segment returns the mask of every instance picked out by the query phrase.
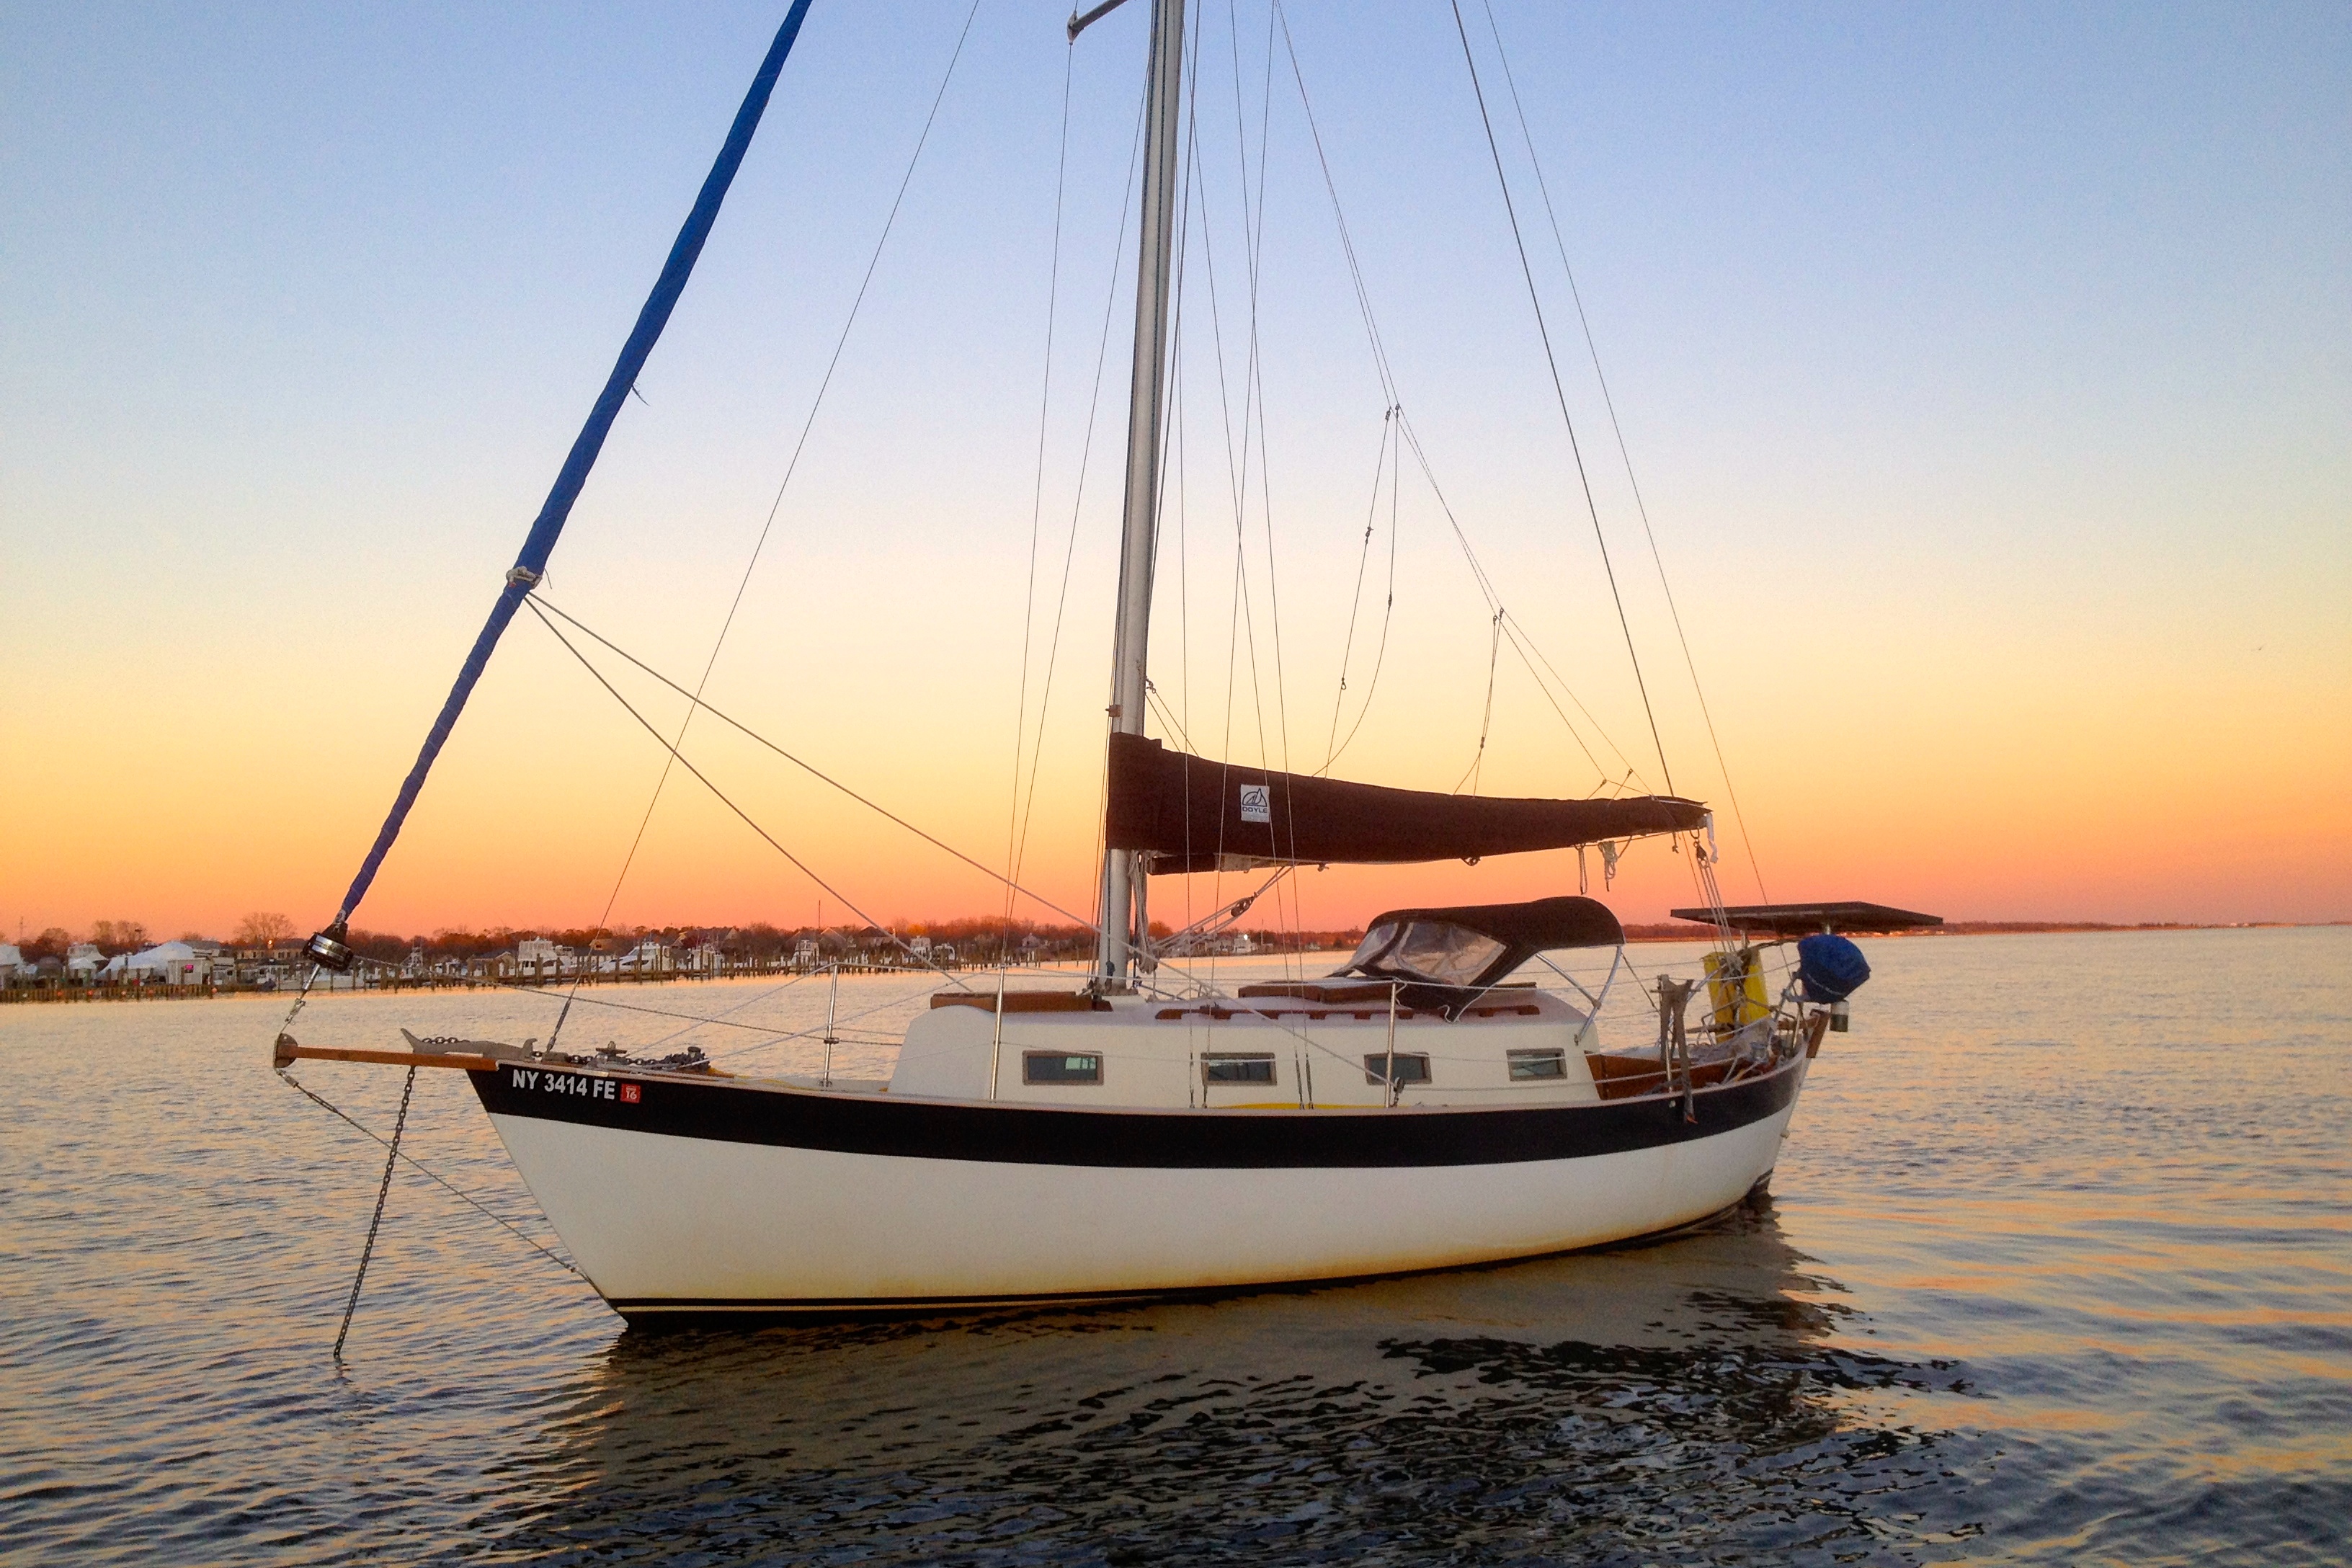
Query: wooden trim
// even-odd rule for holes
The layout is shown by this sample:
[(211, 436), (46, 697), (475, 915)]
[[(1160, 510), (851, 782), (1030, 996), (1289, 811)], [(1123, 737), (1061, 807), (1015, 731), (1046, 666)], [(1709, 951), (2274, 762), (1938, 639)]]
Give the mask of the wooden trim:
[(480, 1072), (495, 1070), (499, 1064), (498, 1058), (469, 1053), (431, 1053), (342, 1047), (304, 1047), (281, 1039), (275, 1051), (275, 1065), (281, 1068), (295, 1059), (314, 1059), (454, 1069)]
[(1241, 986), (1235, 994), (1244, 998), (1277, 997), (1335, 1005), (1389, 1002), (1395, 988), (1386, 982), (1308, 982), (1255, 983)]
[[(1111, 1011), (1111, 1005), (1104, 999), (1081, 993), (1007, 990), (1002, 994), (1002, 1012), (1011, 1014)], [(944, 992), (932, 994), (929, 1005), (934, 1008), (953, 1005), (969, 1005), (992, 1013), (998, 1010), (999, 994), (992, 992)]]

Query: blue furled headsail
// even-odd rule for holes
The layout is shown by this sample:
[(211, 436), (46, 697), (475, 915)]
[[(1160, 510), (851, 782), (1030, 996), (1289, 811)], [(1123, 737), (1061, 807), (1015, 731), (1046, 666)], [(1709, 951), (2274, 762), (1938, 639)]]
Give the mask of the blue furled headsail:
[(795, 40), (812, 0), (793, 0), (600, 396), (567, 457), (495, 603), (383, 825), (329, 927), (312, 939), (310, 954), (331, 968), (347, 969), (352, 960), (342, 941), (348, 921), (365, 895), (500, 637), (531, 588), (539, 580), (609, 432), (689, 278)]
[(1799, 973), (1808, 1002), (1831, 1005), (1846, 999), (1871, 977), (1871, 970), (1859, 946), (1843, 936), (1824, 932), (1809, 936), (1799, 942)]

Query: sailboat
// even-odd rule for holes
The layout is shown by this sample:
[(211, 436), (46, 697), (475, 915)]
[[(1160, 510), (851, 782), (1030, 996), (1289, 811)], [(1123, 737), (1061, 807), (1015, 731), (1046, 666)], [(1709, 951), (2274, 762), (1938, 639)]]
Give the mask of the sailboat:
[[(945, 987), (911, 1023), (886, 1082), (729, 1076), (695, 1053), (657, 1061), (457, 1039), (377, 1050), (300, 1046), (290, 1013), (273, 1052), (278, 1071), (316, 1058), (465, 1071), (510, 1157), (589, 1282), (627, 1320), (903, 1313), (1219, 1292), (1495, 1263), (1673, 1232), (1733, 1206), (1768, 1184), (1814, 1056), (1868, 970), (1846, 934), (1933, 925), (1936, 918), (1867, 903), (1724, 907), (1707, 873), (1706, 906), (1678, 912), (1717, 928), (1702, 1014), (1690, 1014), (1698, 981), (1657, 983), (1654, 1033), (1614, 1048), (1599, 1036), (1606, 991), (1561, 993), (1512, 978), (1545, 953), (1622, 950), (1626, 933), (1606, 905), (1581, 893), (1522, 902), (1379, 912), (1349, 961), (1330, 975), (1204, 990), (1158, 985), (1147, 894), (1153, 878), (1219, 868), (1433, 862), (1665, 837), (1708, 868), (1713, 820), (1704, 803), (1666, 794), (1570, 799), (1488, 798), (1393, 788), (1205, 759), (1145, 733), (1151, 571), (1160, 518), (1186, 22), (1186, 0), (1151, 0), (1129, 440), (1108, 733), (1097, 951), (1084, 984), (1054, 989)], [(314, 976), (355, 966), (348, 926), (506, 626), (530, 597), (606, 434), (679, 296), (811, 3), (793, 0), (646, 306), (335, 918), (310, 941)], [(1797, 945), (1793, 976), (1773, 995), (1761, 960), (1778, 943)], [(1109, 0), (1069, 22), (1070, 39), (1122, 2)]]

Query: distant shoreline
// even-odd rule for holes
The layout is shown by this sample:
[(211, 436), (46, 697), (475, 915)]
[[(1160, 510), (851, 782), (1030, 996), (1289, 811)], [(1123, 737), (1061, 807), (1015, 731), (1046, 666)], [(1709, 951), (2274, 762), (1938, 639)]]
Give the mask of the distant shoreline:
[[(1885, 933), (1852, 933), (1861, 940), (1930, 939), (1957, 936), (2183, 931), (2241, 930), (2324, 929), (2352, 926), (2352, 921), (2115, 923), (2083, 921), (1950, 921), (1940, 926)], [(1712, 938), (1714, 927), (1685, 923), (1627, 925), (1624, 930), (1627, 942), (1704, 941)]]
[[(673, 972), (638, 975), (571, 975), (530, 983), (471, 976), (432, 977), (388, 976), (377, 984), (331, 984), (323, 994), (384, 994), (415, 991), (478, 990), (536, 992), (566, 990), (577, 985), (691, 984), (724, 979), (756, 979), (812, 973), (804, 970), (745, 966), (719, 973)], [(2352, 921), (2323, 921), (2162, 922), (1957, 921), (1941, 927), (1891, 933), (1858, 934), (1863, 941), (1916, 940), (1972, 936), (2173, 932), (2220, 931), (2332, 929), (2352, 927)], [(133, 983), (88, 986), (12, 986), (0, 993), (0, 1005), (284, 997), (299, 988), (290, 985)], [(1707, 941), (1714, 928), (1670, 922), (1625, 926), (1624, 936), (1628, 944)], [(918, 965), (844, 964), (845, 971), (908, 975), (944, 972)], [(1255, 958), (1301, 957), (1349, 952), (1346, 947), (1318, 947), (1248, 954)], [(957, 964), (959, 970), (986, 971), (993, 965)]]

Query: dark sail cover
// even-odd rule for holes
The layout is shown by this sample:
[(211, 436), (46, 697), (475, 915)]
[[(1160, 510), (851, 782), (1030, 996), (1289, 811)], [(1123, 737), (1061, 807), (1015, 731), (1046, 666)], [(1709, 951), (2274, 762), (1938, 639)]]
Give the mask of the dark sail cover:
[(1218, 763), (1169, 750), (1158, 740), (1114, 732), (1110, 739), (1107, 832), (1112, 848), (1144, 851), (1158, 874), (1209, 870), (1234, 860), (1272, 863), (1406, 863), (1549, 849), (1700, 827), (1707, 813), (1702, 804), (1669, 795), (1570, 800), (1475, 797), (1371, 785)]

